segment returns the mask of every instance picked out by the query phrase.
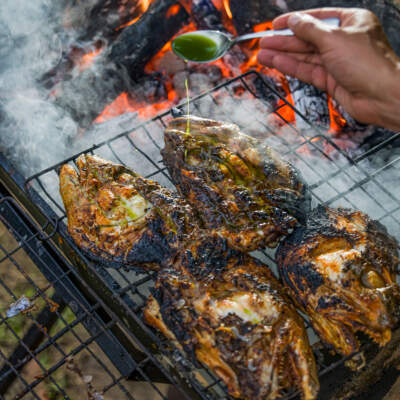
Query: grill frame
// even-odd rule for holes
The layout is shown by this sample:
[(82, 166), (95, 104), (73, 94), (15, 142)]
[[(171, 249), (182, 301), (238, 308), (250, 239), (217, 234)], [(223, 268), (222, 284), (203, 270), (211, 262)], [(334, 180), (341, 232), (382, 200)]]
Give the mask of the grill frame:
[[(42, 230), (48, 234), (48, 240), (53, 242), (70, 258), (90, 290), (94, 290), (102, 298), (102, 302), (107, 304), (108, 312), (127, 328), (132, 340), (139, 342), (141, 350), (157, 365), (168, 380), (185, 390), (190, 390), (192, 397), (207, 399), (227, 396), (219, 379), (209, 374), (209, 381), (205, 387), (194, 377), (191, 366), (184, 359), (177, 363), (176, 352), (170, 349), (164, 349), (160, 353), (173, 360), (176, 366), (171, 366), (166, 358), (158, 359), (159, 355), (153, 353), (154, 343), (159, 350), (167, 344), (156, 333), (142, 322), (139, 309), (128, 298), (127, 293), (133, 288), (141, 285), (154, 278), (155, 273), (149, 273), (139, 284), (130, 282), (116, 294), (116, 288), (120, 286), (110, 274), (101, 267), (96, 267), (79, 249), (70, 238), (63, 222), (65, 215), (58, 215), (47, 201), (34, 189), (41, 186), (40, 178), (49, 173), (57, 172), (61, 165), (74, 160), (81, 154), (94, 152), (105, 147), (109, 148), (118, 161), (119, 157), (110, 146), (116, 141), (122, 138), (128, 138), (131, 144), (155, 169), (148, 177), (159, 175), (168, 178), (166, 170), (144, 153), (130, 138), (132, 132), (143, 130), (156, 147), (161, 148), (148, 131), (146, 125), (159, 121), (165, 127), (164, 119), (169, 116), (170, 110), (150, 120), (143, 123), (134, 128), (119, 134), (110, 139), (95, 145), (71, 157), (28, 178), (25, 182), (24, 187), (31, 203), (38, 208), (37, 212), (47, 221), (47, 226)], [(319, 128), (314, 126), (259, 74), (253, 70), (222, 84), (195, 98), (191, 99), (190, 104), (195, 104), (205, 98), (226, 90), (229, 95), (229, 91), (237, 82), (249, 93), (263, 103), (265, 102), (249, 84), (248, 78), (260, 79), (267, 90), (280, 100), (280, 105), (270, 110), (271, 114), (275, 114), (287, 128), (292, 130), (302, 138), (301, 143), (294, 146), (287, 144), (288, 151), (284, 156), (294, 155), (299, 158), (298, 150), (304, 146), (313, 148), (321, 154), (325, 151), (315, 143), (328, 145), (348, 163), (345, 168), (339, 167), (327, 178), (334, 179), (344, 173), (349, 165), (357, 166), (365, 159), (377, 153), (399, 137), (400, 133), (394, 133), (392, 137), (365, 153), (353, 158), (341, 150), (332, 139), (326, 136)], [(309, 126), (310, 130), (306, 137), (303, 132), (298, 132), (295, 126), (284, 118), (280, 113), (284, 107), (288, 107)], [(327, 366), (319, 364), (320, 370), (320, 377), (326, 375), (344, 363), (347, 359), (343, 358)], [(376, 181), (375, 177), (366, 171), (364, 180), (356, 182), (347, 190), (348, 194), (361, 187), (367, 182)], [(389, 217), (400, 209), (400, 203), (399, 199), (394, 199), (397, 203), (397, 207), (387, 213)], [(309, 187), (312, 192), (327, 180), (316, 182)], [(289, 393), (282, 398), (288, 400), (296, 397), (297, 393)], [(271, 254), (263, 252), (269, 263), (273, 260)], [(56, 204), (55, 199), (42, 187), (44, 193)], [(274, 135), (269, 126), (263, 124), (265, 129)], [(195, 392), (191, 391), (185, 380), (189, 382)], [(177, 107), (183, 109), (187, 104), (182, 104)], [(338, 198), (345, 196), (342, 192)], [(333, 203), (337, 199), (333, 199), (329, 204)], [(398, 162), (399, 158), (393, 161)]]
[[(5, 394), (15, 379), (21, 381), (24, 387), (15, 398), (22, 398), (27, 395), (40, 399), (35, 389), (47, 379), (55, 386), (58, 393), (66, 399), (71, 399), (68, 395), (52, 376), (59, 369), (69, 364), (73, 358), (84, 351), (89, 353), (91, 358), (95, 360), (97, 366), (111, 381), (101, 388), (102, 394), (116, 388), (129, 399), (134, 399), (124, 385), (124, 379), (149, 382), (155, 392), (159, 391), (161, 399), (167, 399), (152, 382), (170, 383), (171, 382), (157, 367), (156, 363), (122, 339), (124, 334), (118, 325), (119, 321), (110, 311), (105, 303), (79, 278), (79, 286), (75, 285), (77, 270), (64, 259), (50, 243), (52, 236), (45, 233), (46, 226), (39, 227), (19, 204), (11, 196), (5, 196), (0, 193), (0, 221), (18, 242), (8, 250), (1, 245), (0, 267), (9, 261), (22, 274), (30, 288), (34, 288), (35, 294), (29, 297), (31, 304), (35, 304), (38, 299), (44, 300), (45, 306), (36, 316), (29, 309), (23, 314), (32, 324), (22, 338), (8, 321), (12, 319), (0, 314), (0, 326), (4, 324), (7, 333), (14, 336), (17, 345), (12, 353), (8, 357), (0, 349), (0, 395)], [(30, 266), (26, 267), (13, 256), (22, 250), (26, 253), (48, 282), (44, 287), (38, 286), (28, 273)], [(21, 370), (32, 361), (41, 367), (42, 373), (30, 382), (25, 381)], [(43, 367), (40, 356), (48, 349), (62, 354), (61, 358), (48, 367)], [(90, 347), (93, 344), (97, 344), (114, 367), (112, 371)], [(63, 344), (58, 343), (67, 335), (73, 335), (75, 345), (66, 353)], [(6, 281), (0, 278), (1, 288), (16, 302), (17, 297)], [(62, 312), (68, 305), (75, 318), (68, 323), (63, 316)], [(51, 326), (59, 319), (65, 326), (54, 333), (50, 333)], [(86, 329), (86, 334), (82, 337), (82, 329), (76, 330), (80, 325)], [(54, 289), (54, 293), (51, 298), (45, 294)], [(55, 300), (58, 305), (57, 309), (51, 309)]]

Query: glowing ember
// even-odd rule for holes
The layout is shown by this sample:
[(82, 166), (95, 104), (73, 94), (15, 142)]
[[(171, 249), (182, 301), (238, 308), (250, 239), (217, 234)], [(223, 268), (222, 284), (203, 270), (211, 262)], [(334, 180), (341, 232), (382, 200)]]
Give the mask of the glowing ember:
[(80, 70), (81, 71), (85, 70), (93, 64), (95, 58), (102, 52), (103, 48), (99, 48), (83, 55), (81, 59), (76, 62), (76, 64)]
[(129, 112), (137, 112), (139, 117), (143, 119), (151, 118), (163, 111), (169, 109), (175, 100), (176, 94), (174, 90), (170, 90), (168, 93), (168, 100), (160, 101), (153, 104), (146, 101), (139, 101), (132, 99), (128, 93), (124, 92), (119, 95), (112, 103), (105, 107), (103, 111), (94, 121), (94, 123), (101, 123), (113, 118)]
[(172, 6), (171, 6), (168, 10), (166, 14), (166, 17), (169, 18), (177, 14), (178, 14), (179, 10), (180, 10), (180, 6), (177, 4)]

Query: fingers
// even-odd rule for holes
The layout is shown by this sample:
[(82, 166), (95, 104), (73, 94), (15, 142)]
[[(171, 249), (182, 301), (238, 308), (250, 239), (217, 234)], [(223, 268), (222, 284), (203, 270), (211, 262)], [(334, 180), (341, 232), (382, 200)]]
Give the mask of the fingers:
[(274, 29), (283, 29), (288, 27), (288, 20), (290, 16), (296, 13), (303, 14), (307, 14), (313, 16), (314, 18), (321, 19), (336, 17), (340, 18), (347, 12), (340, 8), (333, 8), (327, 7), (325, 8), (321, 8), (302, 11), (296, 11), (285, 14), (278, 17), (273, 20), (273, 25)]
[(322, 52), (326, 46), (331, 40), (328, 39), (333, 37), (331, 33), (334, 29), (329, 26), (325, 24), (320, 20), (310, 15), (302, 13), (293, 13), (288, 19), (288, 26), (294, 33), (298, 38), (306, 42), (310, 43), (316, 47)]
[(259, 62), (267, 66), (272, 66), (272, 61), (273, 57), (280, 55), (286, 55), (298, 61), (307, 63), (311, 64), (322, 65), (323, 63), (321, 57), (318, 53), (302, 53), (288, 52), (276, 50), (268, 49), (259, 50), (258, 57)]
[(309, 53), (315, 50), (314, 46), (294, 36), (277, 36), (273, 37), (265, 37), (260, 40), (260, 47), (267, 49), (274, 49), (282, 51), (301, 53)]
[(300, 61), (295, 58), (290, 56), (286, 53), (281, 52), (277, 52), (274, 54), (266, 50), (262, 50), (259, 54), (260, 62), (264, 63), (269, 66), (275, 68), (283, 73), (297, 78), (307, 83), (312, 84), (321, 90), (327, 90), (327, 73), (323, 66), (316, 64)]

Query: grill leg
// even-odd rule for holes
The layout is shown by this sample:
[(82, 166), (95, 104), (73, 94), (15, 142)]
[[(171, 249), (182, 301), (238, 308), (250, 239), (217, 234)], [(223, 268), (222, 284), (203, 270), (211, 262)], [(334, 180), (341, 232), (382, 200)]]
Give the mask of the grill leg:
[[(22, 340), (26, 347), (33, 351), (40, 345), (45, 336), (42, 330), (38, 326), (39, 324), (42, 328), (46, 328), (48, 332), (58, 319), (57, 313), (51, 312), (49, 307), (47, 305), (34, 320), (37, 322), (32, 324)], [(5, 395), (8, 389), (17, 377), (16, 373), (11, 368), (9, 364), (6, 362), (0, 370), (0, 396)], [(29, 355), (27, 349), (20, 343), (14, 350), (8, 360), (11, 365), (15, 365)], [(65, 304), (61, 298), (56, 295), (54, 295), (51, 300), (55, 302), (59, 305), (58, 311), (61, 312), (65, 308)], [(24, 363), (17, 369), (20, 371), (26, 363)]]

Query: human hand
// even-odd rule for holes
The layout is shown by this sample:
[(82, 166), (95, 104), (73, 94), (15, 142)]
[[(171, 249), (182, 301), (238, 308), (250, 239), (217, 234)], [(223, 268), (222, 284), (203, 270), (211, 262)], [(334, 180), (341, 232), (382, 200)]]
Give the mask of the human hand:
[[(296, 36), (279, 36), (263, 38), (260, 43), (261, 50), (258, 55), (259, 62), (267, 66), (275, 68), (286, 74), (293, 76), (327, 92), (339, 102), (352, 117), (361, 122), (379, 125), (392, 129), (400, 129), (400, 61), (392, 49), (376, 16), (368, 10), (352, 8), (324, 8), (286, 14), (276, 18), (273, 22), (274, 29), (283, 29), (288, 27), (293, 30)], [(340, 28), (333, 28), (318, 20), (337, 16), (341, 22)]]

